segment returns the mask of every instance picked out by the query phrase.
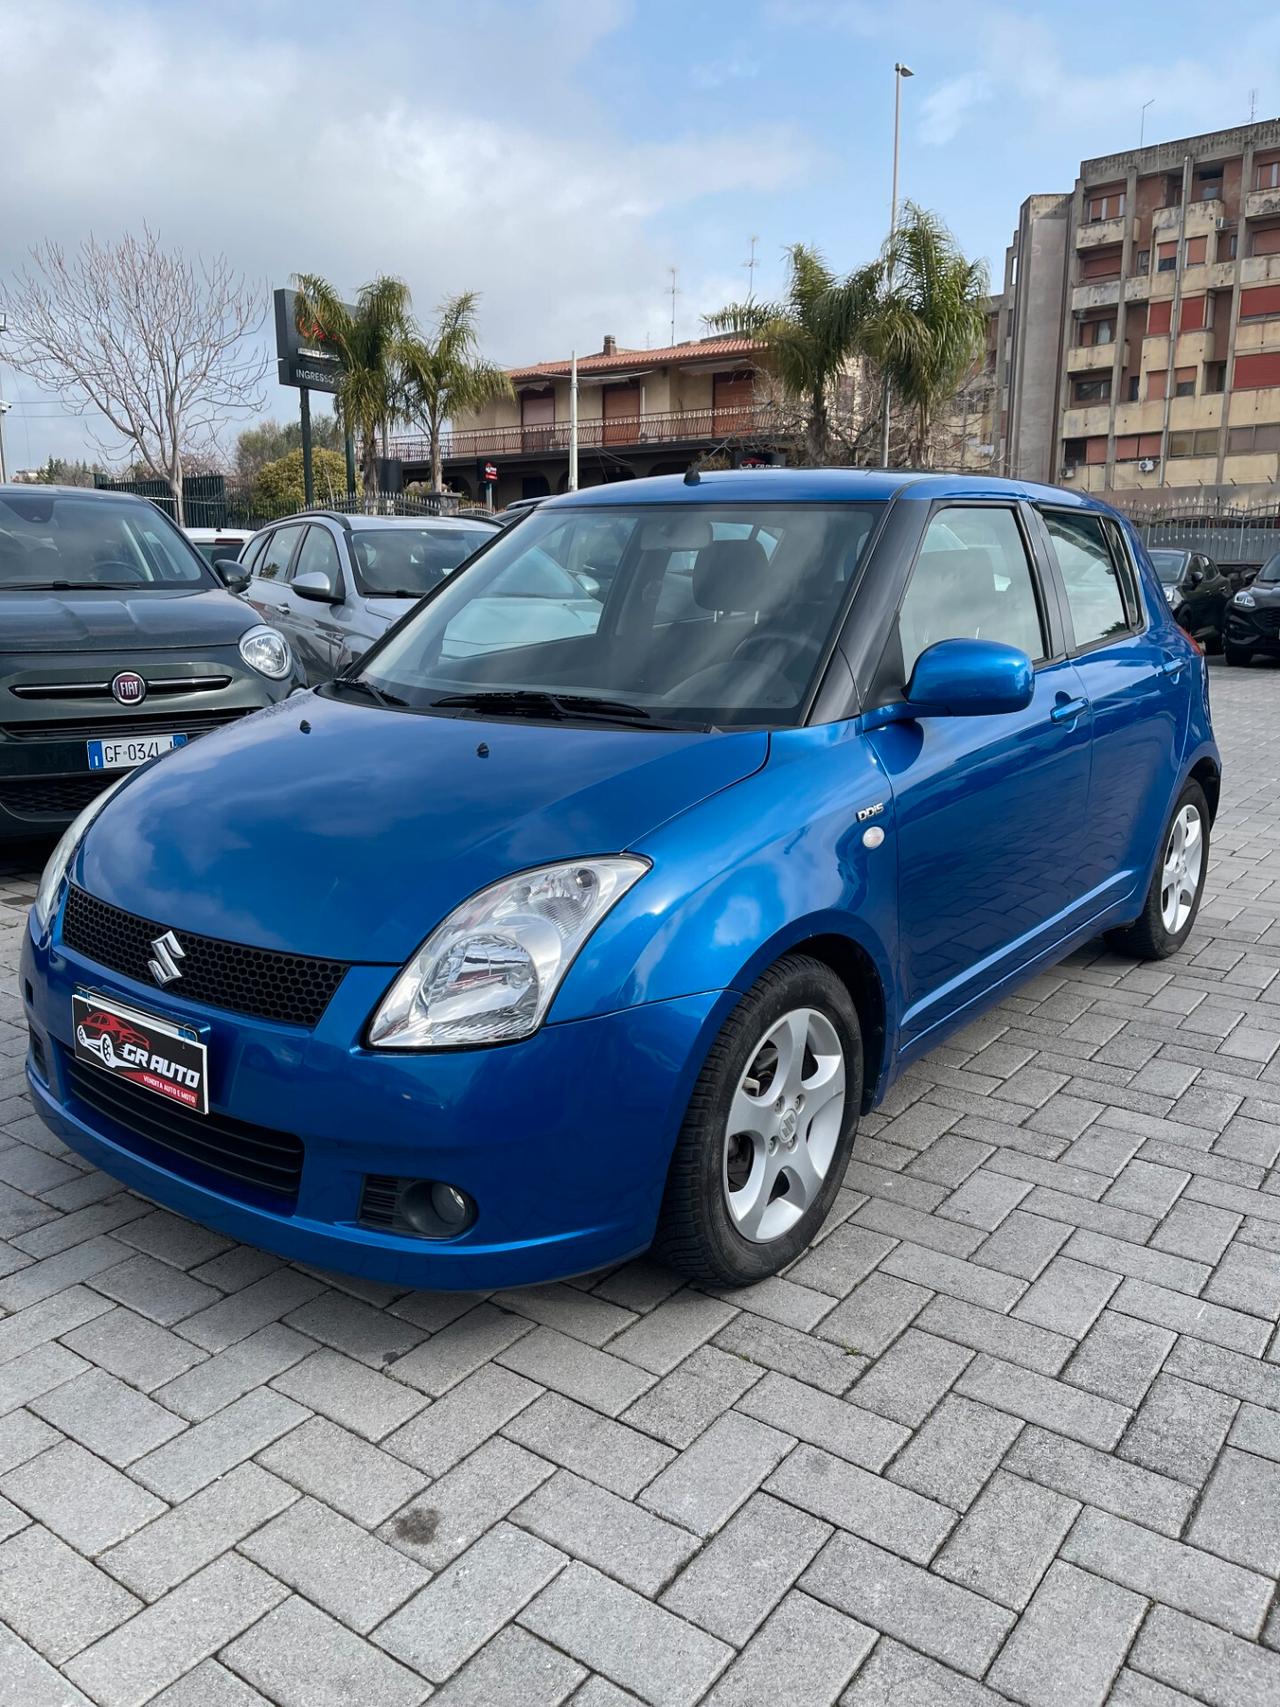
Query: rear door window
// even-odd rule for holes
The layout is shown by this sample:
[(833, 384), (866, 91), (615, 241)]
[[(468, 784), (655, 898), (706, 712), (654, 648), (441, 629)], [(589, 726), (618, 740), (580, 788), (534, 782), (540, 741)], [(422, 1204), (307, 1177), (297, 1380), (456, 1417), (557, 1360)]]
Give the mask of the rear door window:
[(1052, 542), (1066, 594), (1076, 646), (1081, 649), (1123, 636), (1132, 626), (1131, 609), (1119, 566), (1113, 556), (1101, 516), (1093, 514), (1046, 511), (1042, 516)]

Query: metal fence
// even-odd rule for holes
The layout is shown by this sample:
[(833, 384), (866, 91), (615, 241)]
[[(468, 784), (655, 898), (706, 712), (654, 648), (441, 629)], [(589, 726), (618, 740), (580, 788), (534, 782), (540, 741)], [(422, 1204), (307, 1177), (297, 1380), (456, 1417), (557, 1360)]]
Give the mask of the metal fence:
[(1129, 516), (1149, 548), (1168, 548), (1200, 551), (1226, 566), (1257, 566), (1280, 550), (1280, 498), (1249, 504), (1235, 504), (1216, 494), (1199, 494), (1183, 498), (1110, 500)]
[[(352, 514), (371, 513), (390, 516), (436, 516), (456, 513), (467, 501), (451, 493), (403, 494), (376, 493), (368, 496), (363, 491), (321, 492), (311, 506), (283, 504), (270, 509), (254, 502), (249, 487), (217, 475), (189, 477), (183, 481), (184, 525), (194, 528), (255, 530), (284, 515), (323, 510)], [(139, 481), (101, 482), (101, 489), (126, 492), (147, 498), (176, 520), (174, 499), (165, 481)]]

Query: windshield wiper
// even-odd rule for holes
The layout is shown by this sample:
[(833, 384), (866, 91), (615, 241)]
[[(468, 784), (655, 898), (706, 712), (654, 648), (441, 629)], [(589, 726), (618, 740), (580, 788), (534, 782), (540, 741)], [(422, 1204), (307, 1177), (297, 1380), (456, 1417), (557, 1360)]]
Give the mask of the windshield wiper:
[(628, 724), (643, 723), (654, 729), (672, 729), (681, 725), (657, 722), (647, 708), (604, 697), (559, 693), (546, 690), (519, 689), (479, 691), (447, 695), (430, 702), (433, 707), (464, 709), (516, 715), (528, 714), (548, 716), (557, 720), (580, 719)]
[(137, 590), (148, 586), (165, 585), (164, 583), (131, 582), (127, 583), (76, 582), (67, 580), (38, 583), (0, 583), (0, 591), (27, 590), (85, 591), (90, 590)]
[(337, 677), (331, 686), (353, 689), (363, 693), (385, 709), (408, 706), (407, 701), (378, 687), (364, 675), (359, 676)]

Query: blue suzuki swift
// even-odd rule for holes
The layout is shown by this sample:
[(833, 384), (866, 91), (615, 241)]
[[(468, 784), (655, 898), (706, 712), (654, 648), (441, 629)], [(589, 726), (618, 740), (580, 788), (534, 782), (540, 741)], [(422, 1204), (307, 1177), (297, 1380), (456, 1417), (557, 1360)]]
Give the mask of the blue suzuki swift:
[(1124, 519), (1076, 494), (999, 480), (847, 471), (746, 471), (608, 485), (546, 504), (489, 543), (341, 677), (134, 772), (80, 818), (51, 857), (33, 910), (22, 962), (35, 1106), (66, 1144), (153, 1200), (283, 1256), (409, 1286), (492, 1288), (584, 1272), (652, 1247), (687, 1274), (722, 1285), (754, 1281), (791, 1262), (820, 1229), (844, 1175), (857, 1123), (907, 1064), (1048, 963), (1098, 934), (1141, 959), (1170, 956), (1187, 940), (1201, 897), (1220, 774), (1202, 656), (1173, 620), (1141, 544)]

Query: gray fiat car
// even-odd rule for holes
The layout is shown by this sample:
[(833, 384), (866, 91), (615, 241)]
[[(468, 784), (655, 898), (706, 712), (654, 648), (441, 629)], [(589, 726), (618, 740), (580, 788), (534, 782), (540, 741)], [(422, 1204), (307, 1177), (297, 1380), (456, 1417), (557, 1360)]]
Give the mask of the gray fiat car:
[(388, 628), (500, 530), (497, 523), (456, 517), (392, 517), (323, 511), (289, 517), (275, 523), (251, 540), (238, 558), (216, 564), (228, 587), (242, 595), (264, 619), (285, 633), (310, 684), (329, 680), (360, 657)]
[(115, 777), (223, 724), (282, 698), (301, 684), (301, 674), (283, 635), (230, 594), (178, 528), (152, 502), (125, 494), (48, 486), (0, 485), (0, 840), (56, 834)]

